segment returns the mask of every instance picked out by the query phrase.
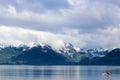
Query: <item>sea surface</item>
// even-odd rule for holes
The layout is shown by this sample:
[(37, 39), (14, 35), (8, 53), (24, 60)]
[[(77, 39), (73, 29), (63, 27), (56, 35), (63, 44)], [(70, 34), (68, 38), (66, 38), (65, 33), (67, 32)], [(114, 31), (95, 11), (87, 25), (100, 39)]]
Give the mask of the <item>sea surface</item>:
[[(0, 65), (0, 80), (120, 80), (120, 66), (34, 66), (18, 65)], [(105, 76), (104, 73), (106, 72), (110, 72), (112, 74), (109, 76)]]

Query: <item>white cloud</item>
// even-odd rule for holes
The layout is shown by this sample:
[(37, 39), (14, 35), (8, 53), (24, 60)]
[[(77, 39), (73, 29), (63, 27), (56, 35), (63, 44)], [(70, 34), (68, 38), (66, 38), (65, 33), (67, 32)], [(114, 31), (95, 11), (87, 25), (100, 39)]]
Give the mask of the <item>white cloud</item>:
[(78, 6), (82, 5), (82, 7), (84, 3), (85, 5), (87, 0), (68, 0), (69, 4), (71, 4), (73, 6)]
[(119, 42), (120, 38), (120, 34), (119, 36), (120, 29), (120, 25), (116, 26), (112, 27), (114, 26), (112, 26), (105, 29), (98, 29), (96, 33), (88, 33), (80, 34), (78, 30), (66, 30), (62, 32), (64, 33), (60, 34), (57, 34), (48, 32), (32, 30), (20, 28), (5, 26), (0, 26), (0, 43), (3, 44), (8, 45), (19, 46), (21, 44), (25, 44), (30, 46), (32, 42), (33, 43), (43, 43), (51, 45), (54, 49), (59, 49), (64, 46), (64, 42), (69, 42), (73, 44), (75, 46), (83, 48), (99, 48), (99, 47), (112, 49), (113, 48), (120, 47), (120, 40)]
[[(20, 26), (25, 28), (29, 28), (43, 30), (52, 31), (50, 32), (60, 31), (56, 29), (58, 28), (56, 27), (60, 27), (61, 28), (61, 32), (64, 28), (71, 28), (85, 31), (86, 32), (90, 29), (89, 31), (93, 30), (92, 29), (96, 30), (96, 28), (103, 28), (110, 25), (114, 25), (119, 24), (120, 18), (120, 8), (116, 5), (111, 5), (111, 3), (105, 3), (103, 4), (104, 1), (100, 1), (96, 0), (93, 2), (88, 1), (90, 0), (69, 0), (67, 1), (71, 4), (70, 7), (64, 8), (60, 8), (56, 10), (45, 9), (45, 12), (42, 12), (42, 11), (38, 13), (36, 12), (31, 11), (33, 10), (23, 9), (22, 11), (18, 11), (16, 7), (17, 6), (12, 5), (8, 5), (8, 7), (1, 6), (0, 11), (0, 17), (2, 22), (0, 22), (0, 24), (5, 25)], [(72, 5), (73, 4), (75, 5)]]
[(51, 45), (53, 48), (57, 49), (63, 46), (64, 45), (64, 41), (58, 36), (60, 35), (55, 34), (57, 35), (48, 32), (38, 31), (30, 30), (19, 28), (12, 27), (0, 26), (0, 38), (1, 36), (0, 41), (0, 43), (3, 44), (9, 45), (18, 46), (21, 44), (25, 44), (31, 46), (28, 44), (35, 43), (43, 43)]
[(69, 42), (73, 44), (75, 46), (83, 47), (86, 46), (86, 42), (85, 44), (84, 39), (88, 38), (87, 37), (83, 35), (79, 35), (78, 31), (76, 30), (68, 30), (66, 34), (66, 29), (65, 32), (63, 30), (63, 34), (56, 34), (48, 32), (40, 31), (26, 29), (13, 27), (5, 26), (0, 26), (0, 37), (1, 35), (0, 42), (1, 44), (8, 45), (18, 46), (22, 44), (24, 44), (30, 46), (34, 43), (43, 43), (51, 45), (54, 49), (59, 49), (64, 46), (65, 41), (66, 42)]
[[(44, 2), (45, 1), (39, 2), (34, 2), (34, 5), (31, 6), (39, 5), (40, 4), (41, 5), (36, 7), (41, 10), (37, 12), (33, 10), (35, 8), (27, 8), (29, 7), (31, 3), (27, 3), (27, 0), (20, 3), (19, 0), (17, 0), (18, 5), (26, 4), (26, 6), (21, 6), (24, 7), (20, 10), (19, 10), (17, 5), (11, 4), (7, 5), (7, 7), (3, 5), (0, 5), (0, 25), (8, 25), (6, 26), (0, 26), (0, 36), (2, 36), (1, 41), (5, 43), (6, 42), (11, 44), (14, 42), (15, 45), (23, 43), (35, 42), (39, 42), (48, 43), (55, 47), (55, 46), (59, 47), (62, 46), (64, 41), (73, 43), (74, 45), (82, 47), (103, 47), (107, 48), (120, 47), (119, 42), (120, 36), (118, 35), (120, 30), (119, 31), (120, 17), (120, 12), (119, 1), (117, 0), (111, 1), (113, 0), (65, 0), (68, 1), (69, 6), (65, 7), (61, 7), (60, 4), (57, 9), (51, 9), (47, 6), (44, 5), (50, 5), (46, 2), (48, 2), (48, 0)], [(10, 26), (14, 26), (14, 28), (12, 27)], [(21, 28), (26, 28), (24, 29)]]

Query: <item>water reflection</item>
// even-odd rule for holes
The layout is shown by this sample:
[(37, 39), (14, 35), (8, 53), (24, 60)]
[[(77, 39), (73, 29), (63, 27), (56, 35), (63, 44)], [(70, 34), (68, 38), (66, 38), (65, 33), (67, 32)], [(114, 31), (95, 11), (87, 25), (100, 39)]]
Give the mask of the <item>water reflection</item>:
[[(0, 80), (118, 80), (120, 77), (120, 67), (118, 66), (13, 66), (1, 65), (0, 68)], [(102, 74), (102, 73), (106, 71), (113, 73), (111, 74), (113, 75), (109, 78), (104, 77)]]

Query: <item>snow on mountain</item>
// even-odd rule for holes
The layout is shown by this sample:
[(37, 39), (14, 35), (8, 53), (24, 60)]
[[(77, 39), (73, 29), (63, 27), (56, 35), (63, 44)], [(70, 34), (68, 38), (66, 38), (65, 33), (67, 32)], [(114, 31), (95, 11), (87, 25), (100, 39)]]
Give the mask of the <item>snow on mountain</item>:
[(74, 54), (77, 53), (77, 52), (74, 47), (71, 43), (66, 43), (63, 45), (65, 46), (60, 49), (59, 50), (60, 53), (68, 54), (69, 56)]
[[(41, 42), (37, 43), (31, 42), (32, 43), (25, 45), (27, 44), (21, 44), (18, 46), (16, 47), (19, 48), (23, 51), (25, 51), (34, 47), (41, 46), (41, 49), (42, 47), (45, 52), (47, 48), (48, 49), (51, 49), (55, 51), (64, 55), (70, 56), (70, 57), (74, 55), (78, 55), (77, 56), (82, 54), (82, 55), (86, 54), (85, 55), (87, 54), (91, 56), (89, 57), (93, 56), (91, 57), (103, 57), (110, 51), (100, 48), (88, 49), (86, 48), (82, 49), (78, 47), (73, 46), (71, 43), (64, 43), (64, 46), (62, 47), (58, 50), (53, 49), (52, 46), (48, 45), (50, 44), (39, 43)], [(5, 46), (1, 44), (0, 43), (0, 48), (2, 48), (7, 47)]]
[(0, 45), (0, 48), (4, 48), (4, 46)]
[(7, 46), (1, 43), (0, 44), (0, 49), (3, 48), (4, 48), (6, 47)]
[(109, 51), (101, 48), (97, 48), (91, 49), (83, 48), (85, 49), (80, 49), (80, 52), (88, 53), (89, 54), (93, 56), (91, 57), (104, 57)]
[(80, 52), (80, 48), (78, 47), (74, 47), (74, 49), (78, 52)]
[[(105, 49), (100, 48), (96, 48), (92, 49), (84, 48), (83, 49), (78, 47), (73, 46), (71, 43), (65, 43), (64, 47), (59, 50), (60, 53), (69, 55), (70, 56), (74, 54), (80, 55), (89, 55), (89, 57), (104, 57), (109, 51)], [(81, 54), (81, 53), (82, 53), (83, 54)]]

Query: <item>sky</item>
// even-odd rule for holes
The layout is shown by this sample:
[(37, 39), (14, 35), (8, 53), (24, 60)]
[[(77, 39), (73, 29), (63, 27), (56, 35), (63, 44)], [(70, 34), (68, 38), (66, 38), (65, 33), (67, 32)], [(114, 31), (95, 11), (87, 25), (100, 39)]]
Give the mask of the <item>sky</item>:
[(120, 0), (58, 0), (9, 0), (0, 0), (0, 44), (10, 45), (14, 45), (17, 46), (21, 44), (25, 44), (38, 43), (44, 43), (49, 44), (53, 47), (55, 48), (59, 48), (64, 45), (65, 42), (69, 42), (73, 44), (75, 46), (82, 48), (116, 48), (116, 47), (120, 48)]

